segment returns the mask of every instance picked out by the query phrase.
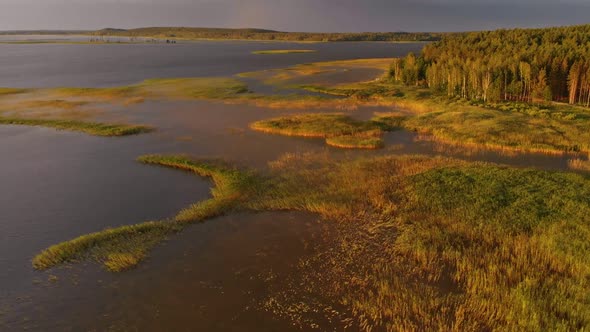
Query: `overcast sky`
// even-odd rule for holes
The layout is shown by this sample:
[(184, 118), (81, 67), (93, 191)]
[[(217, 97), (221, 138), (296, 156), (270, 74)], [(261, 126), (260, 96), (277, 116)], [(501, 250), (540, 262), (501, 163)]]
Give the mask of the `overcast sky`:
[(252, 27), (291, 31), (449, 31), (482, 30), (515, 27), (536, 27), (590, 23), (590, 0), (350, 0), (0, 0), (0, 30), (35, 29), (97, 29), (107, 27), (125, 28), (155, 26), (232, 27)]

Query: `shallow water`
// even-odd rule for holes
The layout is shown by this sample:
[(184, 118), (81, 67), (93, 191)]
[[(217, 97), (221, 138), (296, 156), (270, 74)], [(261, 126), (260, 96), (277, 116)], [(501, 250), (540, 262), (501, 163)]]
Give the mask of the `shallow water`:
[[(157, 136), (164, 140), (177, 141), (175, 149), (195, 155), (224, 159), (249, 167), (262, 168), (285, 153), (325, 152), (336, 158), (368, 157), (382, 155), (422, 154), (432, 156), (447, 156), (466, 160), (496, 163), (519, 167), (531, 167), (550, 170), (568, 170), (568, 160), (574, 157), (570, 155), (557, 156), (540, 153), (528, 153), (506, 152), (482, 149), (455, 147), (431, 140), (416, 133), (402, 130), (384, 134), (385, 148), (380, 150), (347, 150), (327, 146), (323, 139), (290, 137), (256, 132), (249, 129), (249, 124), (255, 121), (291, 114), (322, 112), (334, 112), (334, 109), (271, 109), (241, 104), (212, 103), (203, 101), (177, 102), (156, 101), (133, 106), (125, 110), (114, 110), (104, 115), (106, 119), (122, 119), (136, 123), (147, 124), (158, 128)], [(352, 111), (341, 111), (356, 119), (366, 121), (372, 118), (376, 112), (391, 112), (393, 108), (364, 106)]]

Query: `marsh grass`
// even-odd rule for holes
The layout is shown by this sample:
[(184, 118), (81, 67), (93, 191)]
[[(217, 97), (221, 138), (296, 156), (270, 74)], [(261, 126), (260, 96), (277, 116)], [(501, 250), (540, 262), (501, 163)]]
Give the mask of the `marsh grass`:
[[(299, 79), (307, 78), (329, 73), (345, 72), (354, 69), (373, 69), (380, 70), (384, 76), (389, 69), (392, 59), (356, 59), (354, 60), (347, 60), (322, 62), (302, 64), (282, 69), (277, 69), (254, 72), (250, 72), (238, 74), (239, 77), (251, 78), (261, 80), (266, 84), (291, 87), (301, 87), (301, 84), (297, 83)], [(313, 86), (322, 89), (318, 86), (308, 85)]]
[(43, 92), (54, 94), (64, 98), (68, 97), (73, 98), (79, 97), (113, 100), (121, 100), (124, 102), (142, 102), (146, 98), (178, 98), (201, 99), (219, 99), (236, 98), (245, 93), (248, 92), (247, 85), (238, 80), (230, 78), (220, 78), (212, 77), (210, 78), (158, 78), (145, 80), (137, 84), (128, 86), (105, 88), (65, 88), (47, 89)]
[(386, 330), (455, 330), (468, 331), (517, 329), (523, 331), (588, 329), (590, 322), (590, 178), (577, 174), (526, 169), (516, 169), (481, 163), (469, 163), (448, 158), (413, 156), (383, 157), (343, 161), (331, 159), (325, 154), (288, 154), (271, 164), (271, 174), (262, 175), (217, 164), (200, 162), (181, 156), (148, 156), (140, 158), (142, 162), (180, 169), (211, 177), (215, 185), (211, 199), (188, 208), (172, 220), (118, 228), (81, 237), (47, 249), (33, 260), (35, 268), (44, 269), (66, 262), (93, 257), (113, 271), (122, 271), (138, 264), (157, 243), (191, 223), (234, 211), (275, 211), (292, 210), (313, 212), (346, 226), (331, 247), (300, 266), (304, 274), (305, 287), (296, 287), (285, 300), (298, 302), (302, 296), (320, 297), (346, 307), (354, 314), (356, 326), (363, 331)]
[(383, 140), (379, 137), (380, 134), (375, 137), (371, 136), (371, 134), (363, 133), (364, 134), (359, 134), (343, 136), (338, 136), (326, 138), (326, 144), (330, 146), (347, 149), (376, 149), (383, 148), (384, 144)]
[(590, 172), (590, 161), (579, 158), (575, 158), (568, 161), (568, 166), (570, 169), (586, 171)]
[(30, 90), (26, 89), (10, 88), (4, 88), (0, 87), (0, 96), (18, 94), (24, 93)]
[[(515, 103), (511, 102), (497, 103), (472, 102), (454, 98), (449, 98), (441, 92), (419, 87), (401, 85), (391, 82), (384, 76), (373, 81), (342, 84), (338, 83), (314, 82), (314, 78), (320, 74), (360, 68), (387, 69), (387, 59), (375, 60), (328, 62), (298, 65), (290, 68), (241, 74), (242, 76), (257, 79), (272, 85), (294, 88), (340, 97), (338, 100), (318, 100), (317, 104), (334, 105), (343, 102), (352, 106), (362, 104), (393, 106), (406, 112), (406, 117), (402, 125), (406, 128), (432, 137), (441, 142), (470, 148), (522, 152), (535, 152), (551, 154), (588, 153), (590, 149), (590, 114), (587, 109), (557, 103), (539, 104)], [(302, 78), (309, 82), (301, 85)]]
[(57, 99), (53, 100), (35, 100), (27, 101), (22, 104), (23, 107), (32, 108), (53, 108), (67, 110), (73, 110), (88, 104), (88, 102), (84, 101), (74, 101), (68, 100)]
[(135, 266), (151, 247), (163, 240), (172, 233), (180, 230), (179, 226), (173, 223), (163, 222), (147, 222), (141, 224), (110, 229), (81, 236), (72, 240), (49, 247), (33, 259), (32, 263), (34, 268), (44, 270), (64, 263), (82, 259), (90, 255), (98, 261), (104, 262), (107, 269), (114, 272), (121, 271)]
[(316, 50), (302, 49), (287, 49), (283, 50), (266, 50), (256, 51), (252, 52), (252, 54), (263, 55), (270, 55), (291, 54), (312, 53), (318, 52)]
[(39, 126), (52, 128), (60, 130), (75, 131), (97, 136), (122, 136), (135, 135), (150, 132), (154, 130), (153, 128), (147, 126), (119, 124), (110, 124), (90, 122), (85, 122), (73, 120), (45, 119), (26, 118), (4, 117), (0, 117), (0, 124), (7, 125)]
[(441, 142), (473, 148), (554, 154), (583, 153), (590, 151), (590, 112), (583, 109), (560, 104), (538, 105), (519, 103), (500, 103), (496, 104), (471, 102), (449, 98), (425, 88), (403, 86), (382, 80), (380, 81), (331, 86), (300, 86), (300, 88), (337, 96), (344, 96), (348, 100), (355, 100), (363, 102), (377, 102), (384, 105), (388, 104), (407, 112), (406, 117), (401, 125), (407, 129), (431, 136)]
[[(589, 245), (590, 179), (581, 175), (525, 169), (514, 169), (486, 164), (473, 164), (446, 158), (430, 158), (414, 156), (376, 158), (345, 163), (287, 156), (286, 160), (274, 164), (279, 171), (282, 191), (290, 193), (292, 203), (320, 213), (325, 217), (355, 225), (342, 235), (340, 245), (329, 249), (330, 254), (320, 254), (309, 280), (320, 278), (331, 285), (318, 285), (317, 293), (325, 294), (327, 289), (336, 289), (334, 296), (353, 311), (362, 330), (456, 330), (469, 331), (518, 329), (523, 331), (584, 329), (590, 327), (589, 284), (590, 266)], [(282, 197), (279, 205), (290, 201)]]
[(384, 115), (373, 121), (356, 121), (340, 113), (321, 113), (319, 114), (300, 114), (281, 117), (255, 122), (250, 125), (252, 129), (260, 132), (290, 136), (321, 138), (325, 138), (327, 144), (335, 147), (346, 148), (377, 149), (383, 146), (382, 136), (384, 131), (394, 130), (394, 127), (388, 125)]
[(170, 156), (149, 155), (140, 157), (138, 161), (145, 164), (164, 166), (194, 173), (200, 176), (211, 178), (214, 186), (211, 199), (197, 203), (181, 211), (174, 217), (168, 220), (146, 222), (141, 224), (108, 229), (87, 235), (49, 247), (34, 258), (32, 262), (34, 269), (45, 270), (64, 263), (90, 259), (100, 263), (110, 272), (119, 272), (132, 268), (145, 259), (148, 251), (171, 235), (180, 231), (192, 223), (199, 222), (226, 213), (239, 206), (241, 202), (247, 199), (257, 187), (253, 177), (247, 172), (241, 172), (236, 169), (226, 166), (219, 162), (202, 162), (182, 156)]
[(167, 97), (205, 99), (223, 99), (236, 98), (248, 92), (248, 88), (246, 84), (238, 80), (230, 78), (214, 78), (184, 78), (162, 79), (152, 79), (146, 80), (138, 85), (138, 89), (145, 92), (148, 95)]

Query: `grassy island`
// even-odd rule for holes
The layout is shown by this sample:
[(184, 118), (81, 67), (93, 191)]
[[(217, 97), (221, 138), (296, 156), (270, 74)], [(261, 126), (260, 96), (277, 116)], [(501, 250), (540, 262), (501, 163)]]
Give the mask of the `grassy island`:
[(147, 126), (118, 124), (110, 124), (90, 122), (86, 122), (71, 120), (38, 119), (20, 118), (10, 118), (0, 117), (0, 124), (5, 125), (39, 126), (52, 128), (60, 130), (75, 131), (97, 136), (124, 136), (133, 135), (150, 132), (154, 130), (153, 128)]
[(382, 117), (371, 121), (356, 121), (340, 113), (325, 113), (321, 114), (302, 114), (287, 116), (260, 121), (251, 124), (251, 128), (257, 131), (288, 136), (293, 136), (319, 138), (325, 138), (328, 145), (343, 148), (377, 149), (383, 146), (383, 141), (381, 137), (384, 131), (390, 131), (396, 128), (391, 124), (385, 124)]

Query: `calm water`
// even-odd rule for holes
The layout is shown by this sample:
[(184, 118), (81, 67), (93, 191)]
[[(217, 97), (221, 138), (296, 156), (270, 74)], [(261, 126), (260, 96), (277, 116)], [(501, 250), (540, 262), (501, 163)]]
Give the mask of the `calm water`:
[[(111, 44), (89, 45), (45, 44), (28, 44), (24, 45), (0, 44), (0, 86), (9, 87), (43, 87), (76, 86), (94, 87), (127, 85), (149, 78), (211, 76), (229, 76), (243, 72), (285, 67), (301, 63), (362, 58), (387, 58), (401, 56), (411, 51), (418, 53), (424, 44), (364, 43), (313, 43), (309, 44), (289, 43), (204, 41), (169, 45), (165, 44)], [(318, 53), (274, 55), (254, 55), (252, 51), (274, 49), (303, 49), (315, 49)]]
[[(283, 331), (294, 329), (290, 324), (256, 308), (269, 294), (269, 289), (280, 289), (289, 275), (295, 273), (298, 260), (312, 254), (317, 243), (330, 233), (329, 224), (318, 222), (316, 216), (300, 213), (270, 213), (228, 216), (194, 226), (157, 249), (146, 263), (135, 270), (121, 274), (108, 274), (91, 263), (39, 273), (30, 268), (30, 259), (44, 247), (87, 233), (110, 227), (169, 217), (185, 206), (209, 197), (209, 183), (190, 174), (138, 164), (134, 159), (145, 153), (186, 153), (205, 158), (223, 158), (243, 166), (261, 168), (284, 153), (327, 152), (336, 158), (413, 153), (455, 156), (461, 158), (551, 169), (566, 169), (568, 158), (539, 155), (506, 156), (495, 152), (457, 150), (418, 139), (412, 132), (396, 132), (386, 135), (387, 148), (379, 151), (348, 151), (326, 147), (322, 140), (294, 138), (262, 134), (248, 130), (249, 122), (302, 110), (273, 110), (241, 105), (201, 102), (162, 102), (106, 108), (101, 117), (110, 120), (125, 120), (157, 126), (158, 131), (152, 134), (125, 138), (101, 138), (40, 128), (0, 126), (0, 179), (0, 330), (78, 331), (82, 330), (149, 331), (242, 331), (246, 330)], [(235, 42), (200, 42), (187, 44), (163, 45), (0, 45), (0, 86), (32, 87), (70, 85), (91, 86), (122, 85), (153, 77), (198, 76), (224, 76), (247, 71), (282, 67), (304, 62), (369, 57), (389, 57), (420, 49), (420, 45), (379, 43), (308, 44)], [(264, 57), (250, 54), (253, 50), (275, 48), (317, 48), (319, 53)], [(366, 108), (351, 114), (357, 118), (368, 118), (374, 112), (388, 109)], [(313, 113), (331, 110), (308, 110)]]

